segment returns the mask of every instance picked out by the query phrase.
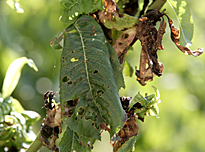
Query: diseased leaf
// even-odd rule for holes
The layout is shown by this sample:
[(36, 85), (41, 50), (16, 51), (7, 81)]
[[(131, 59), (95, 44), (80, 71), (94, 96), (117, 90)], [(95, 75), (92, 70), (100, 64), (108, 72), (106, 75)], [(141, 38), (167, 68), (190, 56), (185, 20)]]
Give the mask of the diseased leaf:
[(132, 27), (134, 28), (130, 28), (124, 31), (120, 36), (115, 42), (113, 46), (114, 49), (118, 57), (120, 57), (124, 50), (128, 47), (129, 47), (129, 46), (132, 42), (135, 37), (136, 33), (136, 27)]
[(103, 9), (102, 5), (102, 1), (100, 0), (68, 0), (60, 0), (60, 3), (63, 8), (64, 8), (64, 12), (60, 19), (63, 23), (67, 23), (69, 25), (73, 24), (81, 14), (89, 14), (94, 12), (98, 10), (102, 10)]
[[(64, 33), (64, 45), (61, 58), (60, 83), (60, 102), (63, 107), (68, 106), (72, 107), (71, 113), (68, 117), (64, 117), (63, 120), (71, 130), (75, 131), (78, 135), (88, 137), (86, 138), (100, 139), (100, 125), (104, 123), (110, 125), (110, 135), (112, 136), (124, 125), (126, 118), (125, 113), (122, 108), (118, 93), (119, 86), (123, 84), (122, 79), (120, 85), (117, 85), (115, 80), (116, 72), (117, 74), (120, 70), (115, 56), (110, 62), (110, 55), (116, 55), (110, 48), (101, 28), (97, 22), (92, 17), (84, 15), (78, 19), (76, 23), (68, 28)], [(79, 60), (73, 62), (70, 60), (74, 58)], [(119, 71), (116, 71), (117, 68)]]
[(159, 62), (158, 63), (158, 58), (157, 53), (158, 49), (162, 49), (162, 37), (165, 32), (164, 30), (165, 30), (166, 25), (163, 18), (163, 21), (162, 19), (158, 32), (157, 30), (154, 26), (154, 22), (155, 22), (159, 21), (162, 16), (164, 15), (164, 11), (161, 12), (154, 10), (147, 12), (146, 17), (144, 17), (139, 19), (141, 22), (137, 24), (136, 30), (137, 28), (136, 34), (136, 38), (137, 38), (141, 41), (142, 49), (140, 57), (140, 63), (139, 70), (135, 70), (137, 71), (135, 73), (137, 77), (137, 81), (143, 86), (146, 85), (145, 81), (152, 81), (154, 76), (154, 75), (161, 76), (162, 74), (163, 68), (163, 64)]
[(87, 152), (91, 151), (91, 149), (93, 144), (90, 140), (89, 138), (83, 137), (82, 136), (80, 137), (78, 133), (68, 128), (64, 133), (64, 134), (59, 144), (59, 148), (60, 152), (75, 152), (73, 151), (80, 152)]
[(181, 46), (180, 43), (179, 29), (178, 31), (173, 24), (173, 21), (167, 16), (171, 32), (171, 38), (172, 40), (176, 45), (184, 54), (188, 55), (192, 55), (196, 57), (202, 54), (204, 50), (203, 48), (197, 48), (199, 49), (195, 51), (191, 51), (190, 48)]
[(26, 57), (23, 57), (19, 58), (13, 61), (10, 65), (8, 69), (3, 83), (2, 92), (2, 97), (5, 98), (11, 95), (11, 94), (15, 88), (19, 80), (21, 73), (22, 67), (23, 69), (24, 64), (26, 64), (26, 63), (35, 70), (37, 71), (38, 70), (34, 63), (31, 59), (27, 59)]
[(179, 23), (180, 31), (180, 36), (179, 45), (181, 45), (183, 47), (192, 45), (192, 43), (191, 41), (193, 37), (193, 31), (194, 29), (192, 16), (188, 6), (186, 0), (168, 0), (168, 2), (173, 10)]
[[(132, 16), (126, 15), (128, 14), (123, 14), (123, 17), (120, 17), (116, 14), (111, 13), (109, 14), (108, 12), (100, 11), (99, 14), (99, 18), (102, 24), (103, 22), (104, 26), (108, 28), (109, 29), (115, 29), (119, 31), (124, 29), (126, 28), (130, 28), (132, 27), (139, 22), (138, 18)], [(108, 14), (110, 15), (107, 15)]]

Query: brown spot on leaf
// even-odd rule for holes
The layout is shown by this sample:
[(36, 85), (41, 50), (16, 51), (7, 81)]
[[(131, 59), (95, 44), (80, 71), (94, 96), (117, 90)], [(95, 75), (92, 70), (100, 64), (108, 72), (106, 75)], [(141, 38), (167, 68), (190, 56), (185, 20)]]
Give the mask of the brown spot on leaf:
[(202, 54), (204, 50), (203, 48), (197, 48), (199, 49), (195, 51), (191, 51), (188, 47), (182, 47), (179, 43), (180, 36), (179, 34), (179, 30), (173, 25), (173, 21), (167, 16), (169, 24), (169, 25), (171, 32), (171, 38), (172, 40), (181, 51), (185, 54), (192, 55), (196, 57)]
[(72, 83), (72, 81), (69, 81), (68, 84), (71, 85)]

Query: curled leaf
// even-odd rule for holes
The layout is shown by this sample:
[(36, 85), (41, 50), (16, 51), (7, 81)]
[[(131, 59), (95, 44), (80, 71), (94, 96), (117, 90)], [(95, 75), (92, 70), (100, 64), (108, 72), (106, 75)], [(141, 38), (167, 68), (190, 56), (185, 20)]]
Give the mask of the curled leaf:
[[(136, 70), (137, 81), (142, 85), (146, 85), (145, 81), (152, 81), (154, 75), (160, 76), (162, 75), (163, 65), (162, 63), (158, 62), (158, 59), (157, 52), (159, 49), (163, 49), (162, 42), (162, 38), (164, 33), (165, 33), (166, 24), (163, 19), (163, 22), (162, 20), (158, 32), (157, 30), (154, 26), (154, 24), (150, 21), (157, 21), (161, 15), (162, 14), (154, 11), (153, 12), (149, 12), (149, 15), (153, 14), (157, 17), (155, 18), (147, 18), (139, 19), (142, 21), (137, 25), (136, 30), (136, 38), (137, 38), (141, 41), (142, 49), (140, 57), (140, 65), (139, 70)], [(159, 13), (158, 14), (158, 15), (155, 14)], [(148, 63), (148, 68), (147, 66)]]
[(192, 55), (196, 57), (202, 54), (204, 50), (203, 48), (197, 48), (199, 49), (195, 51), (191, 51), (190, 48), (186, 47), (182, 47), (179, 42), (180, 38), (179, 31), (173, 24), (173, 22), (167, 15), (168, 19), (169, 25), (171, 32), (171, 38), (172, 40), (176, 45), (184, 54), (188, 55)]
[(38, 71), (38, 70), (35, 64), (32, 59), (27, 59), (26, 57), (23, 57), (19, 58), (13, 61), (10, 65), (7, 71), (4, 81), (2, 89), (2, 97), (4, 98), (10, 96), (11, 94), (15, 88), (19, 80), (21, 73), (21, 71), (23, 67), (26, 63), (35, 70)]

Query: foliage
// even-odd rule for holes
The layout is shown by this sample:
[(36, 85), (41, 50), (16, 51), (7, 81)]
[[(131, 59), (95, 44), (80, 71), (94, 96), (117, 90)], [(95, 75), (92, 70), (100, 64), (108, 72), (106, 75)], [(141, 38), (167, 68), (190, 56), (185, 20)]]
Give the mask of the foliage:
[[(63, 121), (67, 126), (68, 130), (64, 133), (66, 137), (62, 137), (60, 145), (60, 151), (71, 151), (79, 149), (79, 146), (86, 149), (82, 151), (91, 151), (85, 148), (88, 142), (91, 149), (94, 142), (100, 139), (100, 133), (102, 129), (108, 130), (111, 138), (115, 134), (122, 139), (116, 141), (113, 145), (115, 152), (121, 149), (126, 149), (125, 143), (130, 142), (129, 138), (137, 135), (138, 131), (138, 126), (135, 121), (135, 119), (132, 115), (136, 115), (138, 119), (144, 121), (144, 115), (158, 115), (158, 109), (157, 104), (159, 99), (156, 95), (151, 95), (143, 97), (141, 94), (137, 94), (134, 98), (127, 103), (123, 100), (121, 100), (122, 107), (120, 105), (118, 93), (118, 89), (123, 86), (123, 81), (121, 74), (121, 68), (117, 63), (116, 58), (119, 58), (120, 63), (123, 63), (124, 55), (129, 47), (139, 38), (143, 46), (140, 61), (140, 70), (136, 70), (137, 79), (141, 85), (146, 85), (145, 81), (152, 80), (154, 75), (162, 76), (163, 65), (157, 61), (157, 50), (163, 49), (162, 43), (162, 39), (166, 26), (163, 16), (167, 17), (169, 22), (173, 41), (185, 54), (184, 48), (178, 42), (179, 36), (175, 34), (175, 27), (171, 24), (172, 20), (163, 12), (149, 10), (148, 4), (143, 7), (144, 17), (139, 19), (127, 14), (119, 14), (116, 3), (111, 0), (105, 0), (105, 10), (101, 10), (90, 17), (86, 15), (78, 16), (78, 14), (90, 14), (94, 11), (88, 8), (92, 6), (92, 3), (86, 5), (82, 2), (77, 4), (84, 8), (79, 12), (78, 8), (72, 7), (76, 4), (64, 5), (61, 0), (61, 5), (63, 4), (64, 9), (69, 10), (72, 8), (72, 12), (66, 11), (66, 18), (71, 20), (73, 16), (73, 11), (77, 14), (72, 23), (68, 22), (70, 26), (66, 29), (57, 37), (51, 41), (51, 45), (56, 49), (62, 49), (60, 76), (60, 101), (62, 110), (69, 109), (69, 114), (62, 113)], [(123, 30), (118, 38), (113, 42), (114, 35), (111, 36), (112, 30), (118, 33)], [(131, 75), (131, 68), (126, 60), (125, 65), (128, 75)], [(192, 52), (189, 49), (190, 54), (199, 55), (204, 51)], [(128, 119), (125, 124), (125, 117), (121, 107), (126, 111)], [(162, 21), (158, 30), (154, 27), (158, 21)], [(110, 50), (114, 49), (117, 54), (110, 54)], [(70, 138), (69, 144), (65, 144), (64, 140)], [(117, 68), (120, 72), (119, 74), (113, 73)], [(159, 9), (153, 3), (150, 7)], [(108, 47), (109, 43), (113, 44), (114, 48)], [(125, 132), (127, 126), (133, 126)], [(85, 8), (90, 11), (85, 13)], [(149, 67), (145, 68), (148, 62)], [(114, 61), (113, 56), (117, 56)], [(185, 33), (183, 36), (188, 37)], [(73, 144), (78, 142), (81, 144)], [(114, 120), (117, 116), (117, 121)], [(130, 2), (123, 2), (125, 4)], [(117, 81), (113, 79), (118, 78)], [(101, 27), (97, 24), (100, 23)], [(122, 84), (117, 86), (118, 83)], [(127, 105), (129, 110), (126, 109)], [(158, 92), (156, 88), (154, 89)]]
[(17, 151), (23, 148), (27, 149), (29, 145), (35, 137), (35, 135), (32, 130), (32, 125), (33, 127), (34, 123), (38, 121), (40, 117), (36, 112), (32, 111), (24, 110), (20, 103), (17, 99), (12, 98), (11, 95), (17, 84), (19, 80), (22, 68), (26, 63), (35, 70), (37, 71), (38, 70), (34, 63), (31, 59), (27, 59), (26, 57), (22, 57), (15, 60), (11, 63), (7, 71), (4, 81), (2, 89), (2, 94), (0, 94), (0, 150), (3, 151)]
[[(193, 52), (184, 44), (190, 43), (192, 30), (183, 32), (183, 22), (180, 18), (184, 12), (182, 10), (178, 15), (180, 23), (181, 33), (173, 26), (173, 22), (164, 11), (160, 12), (155, 10), (150, 12), (150, 8), (159, 10), (162, 7), (159, 1), (155, 0), (152, 4), (143, 4), (143, 10), (136, 11), (137, 16), (133, 17), (131, 12), (127, 11), (131, 5), (127, 1), (123, 1), (119, 1), (119, 5), (122, 10), (118, 12), (116, 4), (111, 1), (104, 1), (106, 9), (102, 11), (102, 6), (101, 1), (91, 1), (85, 4), (81, 1), (59, 1), (64, 9), (64, 13), (60, 21), (68, 23), (68, 27), (57, 37), (51, 41), (53, 47), (59, 49), (63, 48), (61, 60), (60, 81), (60, 97), (61, 109), (56, 107), (47, 108), (47, 116), (49, 116), (49, 111), (62, 110), (63, 121), (67, 126), (59, 147), (61, 152), (69, 149), (71, 151), (84, 148), (84, 151), (90, 151), (96, 139), (100, 139), (100, 134), (101, 130), (106, 130), (110, 132), (110, 136), (117, 136), (117, 142), (113, 143), (114, 151), (129, 151), (135, 141), (139, 129), (135, 119), (135, 117), (143, 121), (145, 115), (158, 115), (157, 100), (155, 95), (144, 96), (138, 94), (127, 104), (120, 103), (118, 92), (119, 88), (124, 86), (121, 68), (125, 68), (129, 71), (124, 71), (127, 75), (132, 76), (132, 68), (128, 61), (124, 61), (125, 55), (131, 46), (139, 39), (143, 47), (141, 52), (140, 67), (135, 73), (140, 84), (145, 85), (145, 81), (151, 81), (155, 75), (161, 76), (164, 65), (158, 62), (157, 51), (163, 49), (162, 42), (162, 37), (165, 32), (166, 24), (163, 17), (166, 16), (168, 19), (171, 31), (171, 37), (173, 41), (181, 51), (187, 54), (197, 56), (203, 52), (202, 48)], [(46, 131), (47, 127), (51, 129), (48, 136), (57, 137), (61, 130), (59, 126), (50, 126), (42, 126), (42, 130)], [(112, 113), (117, 114), (122, 121), (116, 121), (115, 117)], [(158, 30), (154, 27), (157, 22), (161, 22)], [(43, 101), (53, 103), (49, 98)], [(91, 135), (90, 128), (94, 129), (94, 134)], [(69, 144), (66, 144), (66, 138), (70, 138)], [(185, 42), (181, 41), (178, 36), (182, 36)], [(111, 103), (106, 101), (111, 98), (114, 99)], [(117, 57), (122, 64), (121, 67), (117, 61)], [(188, 6), (184, 5), (185, 10), (188, 10)], [(134, 18), (130, 24), (129, 18)], [(124, 110), (128, 118), (126, 121)], [(52, 139), (47, 145), (52, 144)], [(125, 6), (120, 6), (120, 2)], [(106, 70), (101, 68), (106, 66)], [(115, 36), (114, 31), (119, 37)], [(104, 86), (107, 82), (107, 88)], [(120, 14), (124, 12), (128, 14)], [(144, 31), (142, 27), (146, 27)], [(128, 128), (129, 125), (133, 127)]]

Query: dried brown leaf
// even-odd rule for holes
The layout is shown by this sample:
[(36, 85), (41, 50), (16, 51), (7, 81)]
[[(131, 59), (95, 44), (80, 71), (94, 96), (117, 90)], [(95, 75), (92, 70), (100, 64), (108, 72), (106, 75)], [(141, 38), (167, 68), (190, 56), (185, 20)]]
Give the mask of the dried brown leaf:
[(136, 27), (125, 30), (115, 42), (113, 46), (114, 49), (118, 57), (121, 56), (121, 55), (125, 49), (129, 46), (130, 46), (130, 45), (135, 37), (136, 32), (136, 28), (134, 28)]
[[(52, 100), (55, 94), (53, 91), (47, 91), (44, 95), (44, 107), (45, 107), (47, 111), (46, 112), (46, 118), (44, 118), (42, 124), (40, 132), (41, 132), (40, 140), (41, 140), (43, 145), (47, 147), (47, 148), (56, 152), (60, 151), (59, 150), (55, 144), (55, 142), (58, 138), (58, 134), (62, 132), (62, 126), (61, 113), (61, 109), (60, 105), (52, 105)], [(53, 137), (49, 140), (47, 140), (51, 137)]]

